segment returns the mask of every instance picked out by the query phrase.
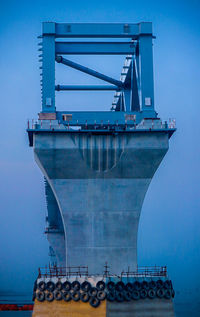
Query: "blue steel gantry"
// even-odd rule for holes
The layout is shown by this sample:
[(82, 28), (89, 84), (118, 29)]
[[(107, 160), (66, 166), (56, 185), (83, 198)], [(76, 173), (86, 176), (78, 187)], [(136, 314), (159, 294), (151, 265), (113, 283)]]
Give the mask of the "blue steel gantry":
[[(43, 25), (43, 32), (41, 37), (40, 50), (39, 48), (42, 65), (41, 81), (42, 91), (42, 112), (56, 112), (55, 95), (55, 91), (72, 90), (114, 90), (115, 92), (112, 109), (116, 111), (131, 112), (142, 112), (144, 117), (154, 118), (156, 115), (154, 109), (153, 67), (152, 50), (152, 24), (145, 22), (134, 24), (76, 24), (45, 22)], [(62, 55), (127, 55), (125, 59), (124, 65), (121, 73), (120, 80), (115, 79), (67, 59)], [(100, 79), (110, 84), (108, 85), (92, 85), (88, 86), (82, 85), (67, 85), (55, 84), (55, 62), (65, 65)], [(87, 41), (80, 41), (80, 39), (87, 39)], [(67, 42), (62, 40), (67, 38)], [(88, 40), (93, 38), (93, 42)], [(115, 43), (112, 39), (116, 39)]]

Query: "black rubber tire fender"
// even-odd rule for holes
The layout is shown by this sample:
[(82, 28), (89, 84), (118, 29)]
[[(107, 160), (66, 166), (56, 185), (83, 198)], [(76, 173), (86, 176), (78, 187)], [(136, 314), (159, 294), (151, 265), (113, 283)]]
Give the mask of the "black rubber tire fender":
[(102, 281), (98, 281), (96, 285), (97, 290), (99, 291), (103, 291), (104, 290), (106, 286), (105, 282), (101, 280)]
[(91, 285), (88, 281), (84, 281), (81, 285), (81, 290), (84, 292), (88, 292), (90, 290), (91, 286)]
[(90, 301), (89, 302), (92, 307), (97, 308), (100, 304), (100, 300), (95, 297), (90, 298)]
[(157, 287), (157, 285), (155, 281), (151, 280), (149, 283), (150, 290), (151, 289), (156, 289)]
[(80, 285), (79, 281), (73, 281), (71, 285), (72, 289), (76, 291), (79, 291), (80, 289)]
[(57, 290), (54, 291), (54, 296), (55, 300), (59, 301), (62, 300), (62, 292)]
[(55, 285), (56, 290), (62, 291), (61, 290), (63, 289), (63, 285), (61, 281), (58, 281)]
[(175, 292), (173, 288), (172, 290), (172, 298), (176, 297), (175, 296)]
[(148, 296), (150, 299), (154, 299), (156, 297), (156, 293), (155, 289), (151, 288), (148, 290)]
[(48, 282), (47, 283), (47, 287), (46, 288), (48, 291), (53, 292), (55, 288), (55, 284), (51, 281), (50, 281)]
[(112, 291), (115, 290), (115, 283), (113, 281), (109, 281), (106, 286), (106, 287), (108, 291)]
[(65, 281), (63, 284), (63, 287), (64, 291), (70, 291), (71, 289), (71, 283), (69, 281)]
[(115, 296), (118, 303), (119, 302), (123, 302), (124, 300), (124, 292), (119, 292), (117, 291)]
[(70, 291), (66, 291), (62, 292), (62, 297), (65, 302), (67, 302), (71, 301), (72, 297)]
[(107, 293), (107, 300), (111, 302), (115, 301), (115, 292), (113, 291), (111, 291)]
[(136, 280), (133, 284), (133, 289), (138, 291), (141, 290), (141, 283), (137, 281)]
[(38, 284), (38, 288), (41, 292), (42, 291), (46, 290), (46, 283), (44, 281), (40, 281)]
[(54, 296), (53, 292), (49, 292), (49, 291), (45, 293), (45, 298), (48, 302), (52, 302), (54, 300)]
[(164, 283), (164, 288), (167, 289), (171, 289), (171, 286), (172, 284), (170, 280), (165, 280)]
[(161, 280), (157, 280), (156, 284), (158, 289), (160, 289), (164, 287), (164, 282)]
[(133, 290), (132, 293), (132, 299), (135, 300), (139, 300), (140, 298), (140, 292), (137, 290)]
[(119, 281), (116, 285), (116, 290), (119, 292), (123, 292), (123, 291), (125, 288), (125, 286), (123, 282), (121, 281)]
[(76, 302), (80, 300), (80, 292), (75, 290), (73, 290), (71, 294), (72, 299)]
[(165, 290), (163, 288), (159, 288), (156, 292), (157, 297), (159, 298), (163, 298), (165, 295)]
[(148, 290), (149, 288), (149, 283), (147, 281), (143, 281), (142, 284), (142, 288)]
[(96, 287), (91, 287), (91, 288), (88, 293), (89, 293), (89, 296), (94, 297), (98, 296), (97, 295), (98, 290), (97, 289)]
[(36, 294), (36, 298), (39, 302), (43, 302), (45, 299), (45, 293), (42, 291), (38, 291)]
[(82, 293), (81, 293), (80, 297), (81, 301), (85, 303), (89, 301), (90, 297), (88, 293), (89, 292), (84, 292)]
[(123, 294), (125, 300), (127, 301), (131, 301), (132, 297), (132, 293), (129, 291), (124, 291)]
[(141, 289), (140, 292), (140, 297), (143, 299), (147, 298), (148, 293), (146, 289)]
[(167, 289), (166, 288), (164, 297), (167, 299), (171, 299), (172, 297), (172, 290), (171, 289)]
[(105, 291), (103, 290), (99, 290), (97, 293), (97, 299), (99, 299), (101, 301), (105, 300), (107, 295)]
[(133, 290), (133, 284), (129, 282), (125, 285), (125, 290), (129, 292), (132, 292)]

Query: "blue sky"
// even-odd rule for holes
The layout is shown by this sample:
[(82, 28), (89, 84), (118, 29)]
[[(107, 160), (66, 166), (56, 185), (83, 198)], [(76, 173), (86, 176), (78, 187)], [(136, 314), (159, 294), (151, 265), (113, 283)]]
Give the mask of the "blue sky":
[[(0, 27), (1, 69), (0, 85), (1, 89), (1, 143), (0, 169), (1, 181), (0, 200), (1, 204), (0, 217), (0, 291), (12, 289), (14, 279), (16, 289), (29, 290), (39, 267), (48, 263), (48, 245), (44, 234), (46, 206), (44, 196), (43, 177), (33, 158), (33, 151), (28, 146), (28, 139), (25, 131), (27, 118), (36, 118), (41, 106), (37, 37), (41, 33), (41, 21), (70, 22), (129, 22), (152, 21), (155, 36), (154, 52), (155, 106), (162, 119), (177, 118), (177, 131), (171, 139), (169, 151), (156, 174), (146, 196), (142, 212), (139, 230), (138, 249), (139, 265), (166, 265), (177, 289), (181, 291), (186, 290), (199, 293), (200, 272), (199, 268), (200, 262), (200, 195), (199, 176), (200, 148), (199, 144), (200, 90), (200, 1), (193, 1), (115, 1), (37, 1), (32, 2), (28, 1), (1, 1), (0, 8), (1, 23)], [(57, 96), (58, 110), (109, 110), (112, 99), (112, 92), (95, 94), (81, 93), (78, 97), (70, 93)], [(108, 58), (101, 63), (99, 58), (73, 58), (115, 77), (119, 76), (122, 63), (121, 58)], [(78, 78), (76, 73), (61, 72), (56, 79), (63, 83), (73, 76), (74, 84)], [(87, 77), (79, 77), (81, 82)]]

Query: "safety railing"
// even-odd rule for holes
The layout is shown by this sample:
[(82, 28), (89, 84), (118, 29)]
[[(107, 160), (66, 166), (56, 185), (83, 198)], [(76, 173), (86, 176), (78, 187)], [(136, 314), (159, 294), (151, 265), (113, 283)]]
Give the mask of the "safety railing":
[(94, 121), (93, 123), (88, 123), (87, 120), (83, 123), (78, 121), (74, 122), (73, 123), (69, 121), (64, 123), (57, 120), (36, 120), (32, 119), (27, 121), (27, 130), (46, 130), (57, 131), (62, 130), (79, 131), (96, 130), (103, 131), (108, 130), (112, 131), (129, 130), (131, 131), (136, 130), (161, 130), (176, 129), (176, 123), (175, 119), (169, 119), (168, 121), (164, 121), (152, 119), (144, 119), (138, 124), (135, 122), (131, 123), (126, 121), (124, 124), (119, 124), (118, 121), (111, 124), (109, 120), (105, 122), (99, 122)]
[(55, 265), (42, 268), (38, 268), (38, 278), (44, 277), (46, 278), (51, 277), (49, 278), (56, 277), (68, 277), (72, 276), (81, 277), (98, 276), (111, 277), (145, 277), (166, 277), (167, 275), (167, 270), (166, 266), (138, 267), (135, 271), (131, 271), (128, 269), (127, 271), (123, 271), (119, 274), (115, 274), (110, 272), (109, 270), (109, 266), (106, 264), (104, 267), (104, 272), (101, 274), (90, 274), (88, 270), (88, 266), (77, 266), (59, 267)]

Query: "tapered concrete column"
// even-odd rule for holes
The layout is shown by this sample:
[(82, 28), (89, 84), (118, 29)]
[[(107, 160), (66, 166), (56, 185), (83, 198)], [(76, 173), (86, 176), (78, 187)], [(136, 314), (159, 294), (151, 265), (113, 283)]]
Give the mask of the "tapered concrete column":
[(146, 131), (137, 133), (132, 132), (109, 135), (91, 135), (86, 132), (76, 133), (57, 133), (51, 131), (34, 134), (34, 151), (36, 161), (43, 172), (55, 196), (60, 212), (65, 234), (66, 266), (88, 265), (91, 274), (102, 273), (106, 260), (111, 271), (118, 274), (130, 266), (130, 270), (135, 270), (137, 265), (137, 237), (139, 217), (146, 192), (153, 176), (168, 149), (168, 132), (150, 132)]

